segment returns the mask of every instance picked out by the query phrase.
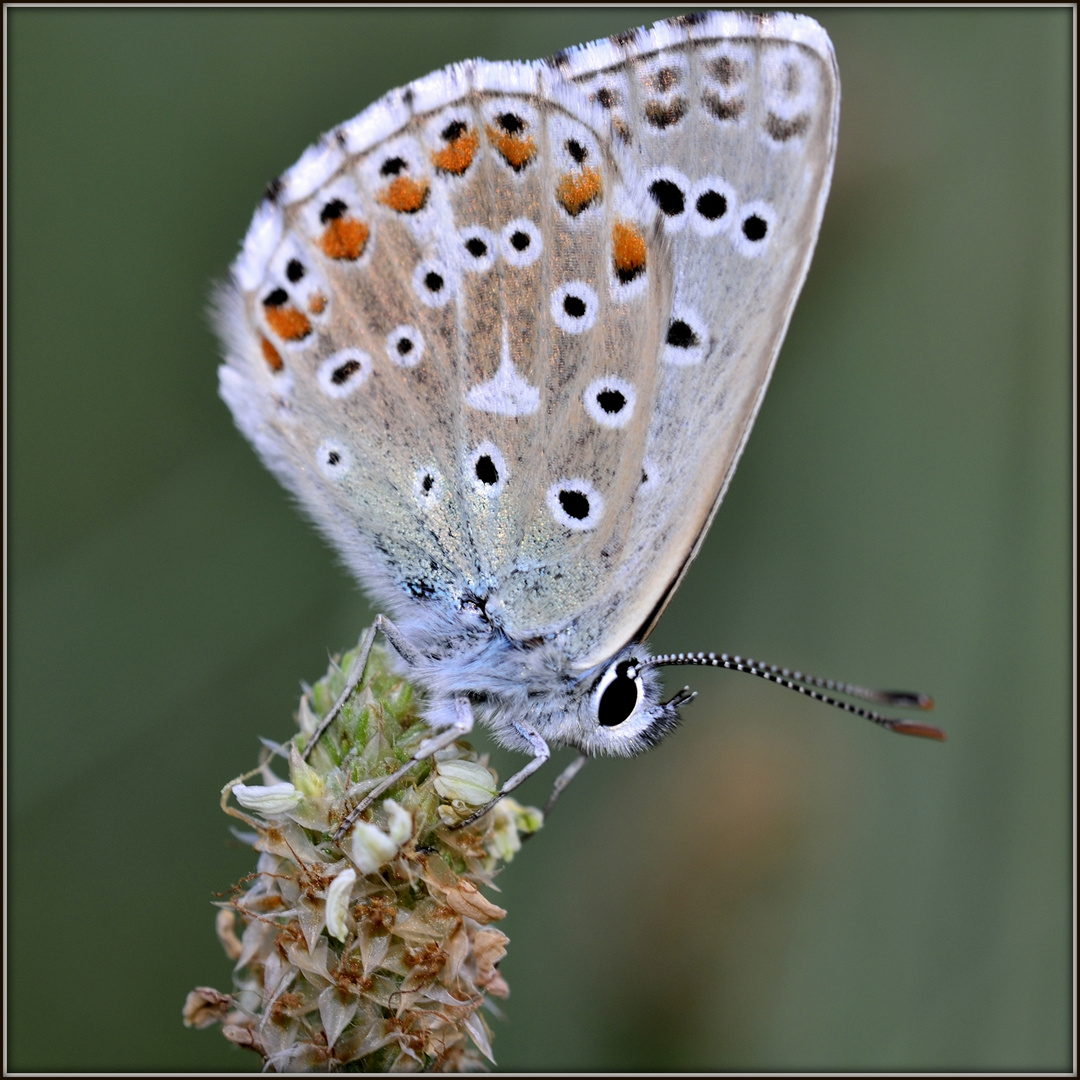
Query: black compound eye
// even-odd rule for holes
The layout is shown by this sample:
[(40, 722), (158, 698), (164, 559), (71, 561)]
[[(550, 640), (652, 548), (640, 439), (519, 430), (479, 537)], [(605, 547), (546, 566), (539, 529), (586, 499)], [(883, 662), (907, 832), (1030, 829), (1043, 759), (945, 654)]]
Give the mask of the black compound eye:
[(614, 727), (624, 722), (633, 714), (641, 699), (642, 689), (636, 667), (632, 661), (622, 661), (616, 666), (613, 677), (602, 691), (597, 707), (597, 718), (600, 725), (607, 727)]

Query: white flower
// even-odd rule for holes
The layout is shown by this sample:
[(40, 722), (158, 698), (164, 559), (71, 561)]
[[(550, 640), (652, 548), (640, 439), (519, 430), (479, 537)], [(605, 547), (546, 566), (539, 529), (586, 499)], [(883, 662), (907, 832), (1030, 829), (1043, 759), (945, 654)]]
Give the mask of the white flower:
[(238, 803), (245, 808), (270, 816), (281, 815), (295, 808), (303, 797), (291, 782), (281, 782), (270, 786), (253, 786), (238, 784), (233, 787), (232, 792)]
[(353, 828), (351, 836), (351, 860), (362, 873), (373, 873), (390, 860), (397, 853), (398, 845), (388, 835), (376, 826), (359, 820)]
[(390, 839), (399, 847), (411, 837), (413, 825), (411, 814), (392, 799), (388, 799), (383, 802), (383, 808), (387, 815), (388, 821), (388, 834)]
[(459, 801), (471, 806), (480, 806), (492, 800), (496, 794), (495, 779), (489, 770), (479, 763), (462, 760), (437, 762), (434, 786), (439, 795), (452, 802)]
[(328, 932), (340, 941), (344, 941), (348, 934), (346, 919), (352, 887), (357, 877), (356, 871), (348, 867), (337, 875), (327, 891), (325, 903), (326, 923)]

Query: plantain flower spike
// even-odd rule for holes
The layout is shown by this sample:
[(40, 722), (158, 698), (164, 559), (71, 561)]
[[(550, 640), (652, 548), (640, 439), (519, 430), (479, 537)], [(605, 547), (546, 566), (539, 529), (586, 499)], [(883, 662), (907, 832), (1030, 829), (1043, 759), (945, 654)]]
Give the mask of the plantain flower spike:
[[(491, 998), (506, 998), (509, 989), (497, 969), (509, 939), (494, 926), (507, 913), (484, 895), (500, 866), (520, 851), (522, 838), (542, 826), (542, 815), (507, 798), (473, 824), (454, 828), (499, 789), (495, 775), (468, 745), (461, 741), (416, 766), (370, 806), (338, 843), (334, 833), (357, 802), (404, 763), (431, 732), (418, 716), (411, 685), (393, 673), (384, 649), (372, 647), (359, 680), (369, 637), (302, 696), (294, 745), (278, 752), (289, 763), (287, 781), (272, 773), (272, 759), (224, 788), (222, 807), (249, 827), (242, 835), (257, 852), (256, 866), (217, 907), (216, 933), (235, 969), (230, 993), (203, 986), (189, 993), (183, 1014), (187, 1027), (220, 1026), (227, 1040), (258, 1053), (267, 1071), (476, 1071), (492, 1061), (491, 1030), (481, 1010), (499, 1013)], [(312, 745), (313, 738), (329, 714), (333, 720)], [(261, 784), (244, 783), (259, 773)]]

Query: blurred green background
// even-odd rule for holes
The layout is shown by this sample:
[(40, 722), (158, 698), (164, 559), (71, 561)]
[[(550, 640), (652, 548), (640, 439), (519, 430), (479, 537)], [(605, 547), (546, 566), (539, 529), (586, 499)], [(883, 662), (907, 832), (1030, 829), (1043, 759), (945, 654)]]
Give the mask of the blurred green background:
[[(1069, 1069), (1071, 1061), (1071, 10), (818, 10), (837, 50), (843, 88), (839, 161), (816, 258), (756, 430), (705, 548), (653, 639), (660, 650), (725, 649), (847, 680), (933, 692), (948, 744), (905, 739), (733, 673), (687, 672), (700, 694), (679, 732), (643, 759), (591, 764), (500, 882), (511, 947), (502, 969), (513, 991), (493, 1043), (501, 1068), (541, 1070), (786, 1069), (994, 1070)], [(264, 186), (321, 133), (396, 85), (463, 57), (531, 58), (677, 10), (101, 10), (9, 8), (8, 992), (8, 1068), (20, 1070), (255, 1070), (258, 1060), (226, 1045), (218, 1030), (185, 1031), (180, 1007), (193, 985), (229, 986), (229, 966), (214, 936), (212, 898), (251, 869), (217, 805), (221, 784), (256, 762), (259, 736), (287, 737), (301, 679), (315, 680), (371, 617), (356, 588), (241, 439), (216, 393), (217, 348), (205, 315), (211, 281), (226, 272)], [(555, 769), (523, 788), (524, 800), (543, 803)]]

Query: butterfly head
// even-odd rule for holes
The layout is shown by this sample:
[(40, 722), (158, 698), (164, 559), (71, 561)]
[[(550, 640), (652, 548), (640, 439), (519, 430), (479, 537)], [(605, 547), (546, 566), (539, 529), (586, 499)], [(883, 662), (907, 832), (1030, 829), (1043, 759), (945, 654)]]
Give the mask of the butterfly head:
[(575, 744), (587, 755), (632, 756), (652, 748), (679, 723), (678, 707), (692, 700), (694, 695), (685, 688), (667, 701), (661, 701), (663, 690), (658, 672), (651, 664), (647, 652), (639, 645), (633, 644), (623, 649), (581, 683)]

